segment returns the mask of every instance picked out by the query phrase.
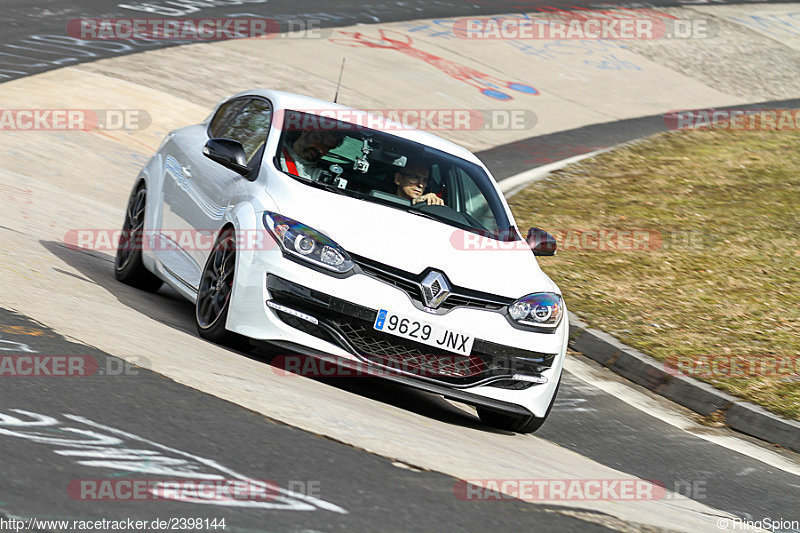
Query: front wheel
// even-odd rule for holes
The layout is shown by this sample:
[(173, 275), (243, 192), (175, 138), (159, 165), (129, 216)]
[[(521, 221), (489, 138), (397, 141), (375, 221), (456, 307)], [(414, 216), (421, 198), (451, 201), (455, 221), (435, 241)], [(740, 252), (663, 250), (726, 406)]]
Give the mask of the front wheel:
[(144, 241), (144, 228), (147, 192), (145, 183), (141, 182), (131, 195), (126, 211), (126, 214), (116, 253), (114, 270), (115, 276), (119, 281), (143, 290), (154, 292), (164, 283), (151, 272), (146, 269), (142, 261), (142, 249)]
[(202, 337), (215, 343), (244, 348), (249, 345), (249, 340), (245, 337), (229, 331), (225, 328), (233, 286), (236, 263), (235, 235), (233, 229), (226, 229), (219, 236), (206, 262), (199, 285), (196, 303), (195, 318), (198, 333)]
[(529, 416), (523, 416), (500, 412), (482, 407), (477, 407), (478, 416), (483, 423), (497, 429), (521, 433), (532, 433), (538, 430), (545, 422), (554, 404), (560, 385), (560, 380), (552, 397), (549, 405), (543, 417)]

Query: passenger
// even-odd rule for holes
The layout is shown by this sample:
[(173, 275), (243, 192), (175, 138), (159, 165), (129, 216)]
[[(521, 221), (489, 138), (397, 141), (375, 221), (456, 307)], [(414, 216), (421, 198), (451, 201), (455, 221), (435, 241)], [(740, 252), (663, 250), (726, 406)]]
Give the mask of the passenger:
[(425, 202), (429, 205), (444, 205), (444, 201), (435, 194), (431, 192), (426, 194), (424, 192), (428, 185), (429, 181), (429, 171), (427, 165), (421, 161), (416, 161), (408, 159), (406, 165), (403, 169), (397, 171), (394, 176), (394, 182), (397, 186), (396, 195), (408, 200), (415, 204)]
[(331, 150), (341, 145), (344, 141), (344, 133), (336, 131), (314, 130), (305, 130), (292, 143), (285, 139), (280, 155), (280, 161), (282, 170), (294, 175), (313, 180), (319, 180), (321, 174), (325, 169), (318, 166), (319, 161)]

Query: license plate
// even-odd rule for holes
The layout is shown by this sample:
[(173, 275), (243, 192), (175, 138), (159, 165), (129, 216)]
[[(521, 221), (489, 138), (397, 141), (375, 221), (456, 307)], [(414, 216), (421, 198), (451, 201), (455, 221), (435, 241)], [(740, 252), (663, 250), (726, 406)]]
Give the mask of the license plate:
[(459, 331), (446, 328), (438, 325), (408, 317), (381, 309), (377, 314), (373, 329), (418, 342), (444, 350), (464, 355), (470, 355), (474, 338)]

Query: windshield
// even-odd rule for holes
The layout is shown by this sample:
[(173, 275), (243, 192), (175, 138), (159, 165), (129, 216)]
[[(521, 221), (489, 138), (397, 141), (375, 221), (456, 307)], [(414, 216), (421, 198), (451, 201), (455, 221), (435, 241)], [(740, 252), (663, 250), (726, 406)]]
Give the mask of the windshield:
[(307, 113), (286, 110), (282, 137), (275, 158), (276, 167), (305, 183), (435, 219), (449, 225), (503, 240), (514, 240), (518, 238), (514, 231), (489, 176), (479, 166), (441, 151), (380, 131)]

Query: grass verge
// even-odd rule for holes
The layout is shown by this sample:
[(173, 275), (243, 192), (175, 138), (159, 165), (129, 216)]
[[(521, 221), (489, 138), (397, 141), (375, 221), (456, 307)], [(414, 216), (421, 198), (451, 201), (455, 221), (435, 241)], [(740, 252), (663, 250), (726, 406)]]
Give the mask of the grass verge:
[(684, 130), (665, 133), (564, 169), (516, 194), (509, 202), (521, 229), (536, 225), (554, 234), (560, 246), (557, 256), (539, 258), (540, 265), (561, 287), (568, 306), (589, 324), (658, 359), (719, 388), (790, 419), (800, 420), (800, 175), (800, 131), (726, 131)]

